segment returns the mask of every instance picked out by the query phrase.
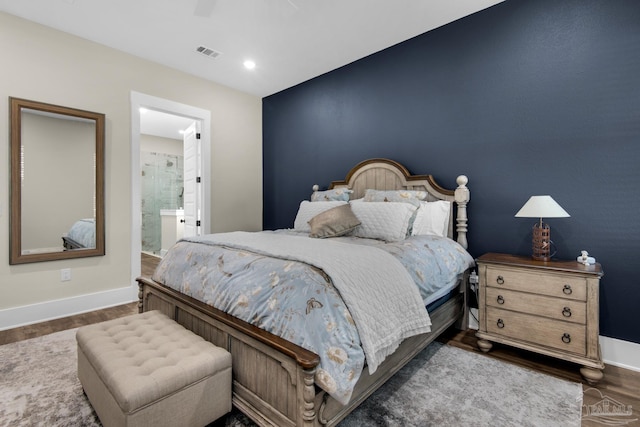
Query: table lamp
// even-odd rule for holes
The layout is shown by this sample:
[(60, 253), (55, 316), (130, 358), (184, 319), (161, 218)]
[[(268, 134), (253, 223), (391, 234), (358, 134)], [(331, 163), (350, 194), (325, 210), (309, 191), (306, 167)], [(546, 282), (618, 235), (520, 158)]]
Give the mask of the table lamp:
[(533, 248), (532, 258), (536, 260), (547, 261), (551, 260), (550, 249), (552, 242), (550, 239), (550, 227), (545, 223), (543, 223), (543, 217), (550, 218), (571, 217), (550, 195), (543, 195), (541, 196), (531, 196), (521, 209), (514, 215), (516, 217), (539, 218), (539, 221), (534, 224), (532, 232), (532, 250)]

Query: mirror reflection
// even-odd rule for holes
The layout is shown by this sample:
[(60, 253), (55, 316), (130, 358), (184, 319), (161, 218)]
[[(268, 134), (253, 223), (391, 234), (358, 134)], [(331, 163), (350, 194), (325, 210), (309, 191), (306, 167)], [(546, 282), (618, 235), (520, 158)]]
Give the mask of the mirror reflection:
[(11, 264), (104, 255), (103, 172), (104, 115), (87, 111), (11, 98), (11, 251)]

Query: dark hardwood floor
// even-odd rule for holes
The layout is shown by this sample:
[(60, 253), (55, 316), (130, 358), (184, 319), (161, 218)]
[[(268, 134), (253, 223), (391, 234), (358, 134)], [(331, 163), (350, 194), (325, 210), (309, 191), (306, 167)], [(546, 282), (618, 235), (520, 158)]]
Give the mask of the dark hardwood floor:
[(141, 272), (142, 276), (151, 277), (152, 274), (160, 260), (160, 258), (155, 256), (143, 253), (141, 255)]
[(57, 332), (64, 330), (75, 328), (133, 314), (138, 312), (138, 302), (133, 302), (128, 304), (116, 306), (99, 310), (44, 322), (2, 331), (0, 331), (0, 345), (11, 343)]
[[(599, 408), (599, 403), (606, 399), (617, 402), (633, 412), (631, 416), (615, 416), (611, 418), (617, 425), (640, 426), (640, 373), (609, 365), (605, 366), (604, 377), (597, 386), (593, 387), (582, 381), (578, 365), (530, 352), (498, 344), (487, 354), (481, 352), (476, 345), (475, 330), (459, 331), (451, 328), (439, 338), (441, 342), (488, 357), (497, 359), (573, 382), (583, 382), (583, 411), (588, 404)], [(113, 307), (32, 325), (21, 327), (0, 332), (0, 345), (27, 339), (81, 326), (137, 313), (137, 302)], [(150, 275), (157, 264), (158, 258), (142, 254), (142, 266), (143, 275)], [(582, 427), (594, 427), (613, 424), (597, 420), (582, 419)]]

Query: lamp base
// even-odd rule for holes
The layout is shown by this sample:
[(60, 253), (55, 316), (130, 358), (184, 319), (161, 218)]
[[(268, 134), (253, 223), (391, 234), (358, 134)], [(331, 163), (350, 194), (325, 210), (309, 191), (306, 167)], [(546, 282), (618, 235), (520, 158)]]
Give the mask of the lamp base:
[(548, 261), (551, 259), (550, 250), (551, 245), (550, 234), (550, 227), (546, 223), (540, 222), (536, 222), (533, 227), (532, 232), (532, 251), (533, 249), (532, 257), (534, 260), (543, 261)]

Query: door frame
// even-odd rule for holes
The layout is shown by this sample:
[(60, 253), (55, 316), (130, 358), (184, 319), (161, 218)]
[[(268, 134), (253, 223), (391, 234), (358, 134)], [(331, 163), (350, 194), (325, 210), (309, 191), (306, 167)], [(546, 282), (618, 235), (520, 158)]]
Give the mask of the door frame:
[(141, 172), (140, 163), (140, 107), (190, 118), (200, 123), (202, 200), (201, 209), (201, 230), (202, 234), (210, 233), (211, 193), (211, 114), (208, 110), (133, 91), (132, 90), (130, 95), (131, 107), (131, 239), (131, 287), (136, 287), (136, 279), (141, 273), (141, 201), (140, 176)]

